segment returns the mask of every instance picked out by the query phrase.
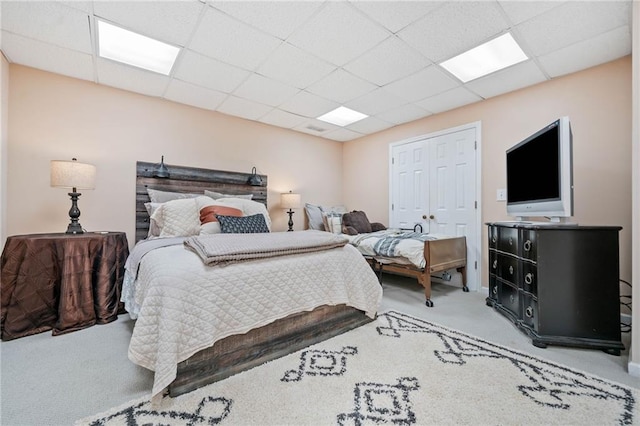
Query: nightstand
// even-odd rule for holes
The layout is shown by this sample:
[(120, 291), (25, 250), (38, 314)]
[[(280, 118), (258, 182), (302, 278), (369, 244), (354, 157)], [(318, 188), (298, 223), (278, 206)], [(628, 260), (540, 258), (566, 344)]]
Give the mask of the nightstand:
[(116, 320), (120, 306), (120, 296), (124, 273), (124, 266), (129, 253), (125, 232), (113, 232), (95, 233), (89, 232), (82, 234), (39, 234), (12, 236), (7, 239), (0, 261), (1, 295), (0, 324), (1, 340), (9, 340), (50, 330), (53, 336), (85, 328), (97, 324), (105, 324)]

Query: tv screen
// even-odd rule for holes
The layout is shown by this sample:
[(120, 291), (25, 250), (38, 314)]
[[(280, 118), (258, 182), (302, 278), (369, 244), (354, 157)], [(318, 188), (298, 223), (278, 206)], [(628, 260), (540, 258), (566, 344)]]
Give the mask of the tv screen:
[(568, 117), (562, 117), (533, 134), (506, 151), (507, 213), (520, 219), (527, 217), (550, 217), (552, 221), (556, 221), (560, 218), (573, 216), (572, 133)]
[(507, 180), (509, 184), (507, 195), (508, 202), (521, 202), (535, 200), (545, 200), (560, 199), (560, 163), (558, 125), (556, 124), (507, 152)]

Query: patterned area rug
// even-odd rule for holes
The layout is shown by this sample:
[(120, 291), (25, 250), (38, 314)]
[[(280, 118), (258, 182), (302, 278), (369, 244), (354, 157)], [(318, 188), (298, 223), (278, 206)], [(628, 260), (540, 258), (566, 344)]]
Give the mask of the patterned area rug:
[(101, 414), (77, 421), (77, 425), (250, 425), (270, 425), (459, 424), (620, 424), (625, 425), (638, 424), (640, 391), (488, 342), (484, 340), (398, 312), (391, 311), (380, 315), (376, 321), (316, 345), (176, 398), (165, 398), (159, 406), (153, 407), (148, 400), (135, 401)]

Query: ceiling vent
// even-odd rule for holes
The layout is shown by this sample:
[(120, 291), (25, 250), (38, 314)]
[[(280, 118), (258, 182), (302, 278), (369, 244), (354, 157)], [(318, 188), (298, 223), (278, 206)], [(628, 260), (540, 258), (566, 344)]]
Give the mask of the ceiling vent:
[(305, 127), (308, 129), (317, 132), (323, 132), (327, 130), (327, 129), (322, 128), (314, 125), (309, 125)]

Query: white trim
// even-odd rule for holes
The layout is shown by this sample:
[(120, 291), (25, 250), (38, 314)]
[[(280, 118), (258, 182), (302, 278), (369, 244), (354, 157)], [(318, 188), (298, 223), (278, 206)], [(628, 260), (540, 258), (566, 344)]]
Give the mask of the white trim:
[[(633, 0), (632, 9), (632, 108), (631, 114), (632, 120), (632, 209), (631, 237), (632, 241), (631, 255), (632, 269), (632, 316), (635, 320), (636, 325), (640, 325), (640, 122), (639, 118), (640, 112), (640, 2)], [(628, 370), (630, 375), (640, 377), (640, 327), (631, 330), (631, 346), (629, 355)]]
[(482, 166), (481, 161), (482, 135), (482, 131), (481, 121), (477, 121), (425, 134), (390, 143), (388, 154), (388, 168), (389, 172), (388, 181), (389, 188), (388, 189), (389, 198), (388, 207), (388, 217), (390, 222), (392, 215), (391, 203), (392, 189), (392, 182), (391, 178), (392, 168), (392, 157), (393, 149), (397, 146), (437, 137), (448, 134), (471, 129), (475, 129), (476, 141), (475, 159), (476, 167), (476, 197), (477, 207), (475, 216), (476, 218), (476, 239), (475, 243), (476, 251), (476, 260), (478, 263), (478, 269), (473, 268), (476, 265), (467, 265), (467, 276), (473, 275), (474, 278), (475, 288), (470, 288), (470, 290), (478, 292), (483, 289), (481, 277), (483, 253), (482, 236)]

